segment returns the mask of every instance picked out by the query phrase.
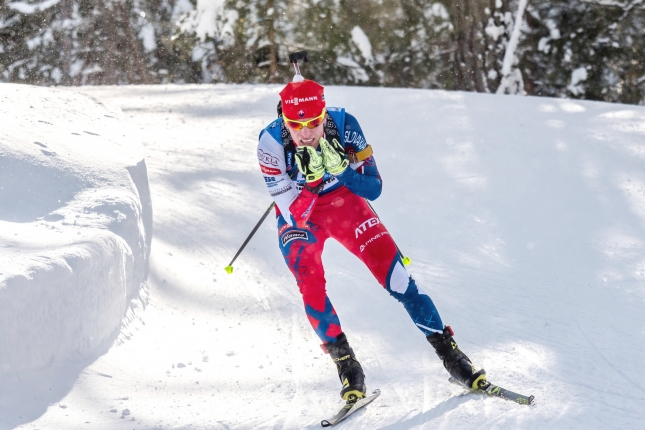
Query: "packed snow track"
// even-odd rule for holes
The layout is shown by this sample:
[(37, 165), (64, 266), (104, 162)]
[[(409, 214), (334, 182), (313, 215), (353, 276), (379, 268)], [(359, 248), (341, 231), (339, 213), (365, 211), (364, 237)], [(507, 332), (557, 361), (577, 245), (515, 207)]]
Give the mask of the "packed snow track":
[[(372, 147), (384, 182), (383, 193), (373, 206), (403, 252), (413, 259), (409, 271), (429, 293), (464, 351), (487, 371), (490, 380), (513, 391), (535, 395), (537, 405), (529, 407), (465, 392), (451, 382), (433, 350), (402, 309), (349, 253), (330, 240), (324, 255), (329, 294), (367, 376), (368, 391), (381, 388), (382, 396), (341, 426), (354, 429), (540, 429), (639, 428), (645, 417), (645, 209), (645, 108), (569, 100), (403, 89), (327, 87), (327, 104), (342, 106), (357, 117)], [(341, 406), (335, 368), (306, 319), (298, 289), (279, 252), (273, 216), (268, 219), (236, 263), (232, 276), (222, 270), (271, 202), (256, 161), (257, 133), (274, 118), (280, 86), (194, 86), (88, 87), (64, 90), (70, 94), (83, 93), (121, 107), (132, 129), (131, 140), (144, 144), (155, 214), (149, 277), (149, 304), (121, 334), (124, 341), (91, 362), (71, 363), (63, 371), (20, 374), (21, 381), (40, 381), (39, 391), (17, 382), (11, 387), (34, 408), (0, 409), (0, 428), (39, 429), (316, 429)], [(58, 397), (43, 395), (52, 386)]]

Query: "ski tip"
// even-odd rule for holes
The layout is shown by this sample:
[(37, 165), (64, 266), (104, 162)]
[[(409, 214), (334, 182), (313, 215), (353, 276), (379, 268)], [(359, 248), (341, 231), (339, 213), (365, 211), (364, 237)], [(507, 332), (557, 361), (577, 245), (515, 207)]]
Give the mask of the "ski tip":
[(528, 398), (528, 405), (534, 405), (535, 403), (534, 404), (535, 397), (532, 395), (531, 394)]
[(321, 426), (324, 427), (328, 427), (332, 425), (328, 420), (322, 420), (321, 422)]
[(233, 266), (230, 265), (224, 268), (224, 269), (228, 274), (232, 274), (234, 269)]

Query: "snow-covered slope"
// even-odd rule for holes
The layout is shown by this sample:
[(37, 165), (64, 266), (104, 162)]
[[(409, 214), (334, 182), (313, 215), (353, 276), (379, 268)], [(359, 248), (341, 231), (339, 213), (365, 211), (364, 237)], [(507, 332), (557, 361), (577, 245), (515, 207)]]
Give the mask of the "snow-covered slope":
[[(125, 138), (123, 118), (119, 108), (110, 108), (86, 96), (43, 88), (3, 84), (0, 90), (0, 377), (10, 378), (18, 372), (63, 363), (72, 358), (86, 358), (105, 350), (117, 334), (128, 305), (134, 299), (140, 299), (140, 288), (147, 275), (152, 225), (151, 203), (142, 146)], [(0, 402), (13, 394), (0, 388)]]
[[(461, 347), (499, 384), (537, 397), (537, 406), (529, 407), (468, 394), (447, 382), (447, 373), (400, 305), (383, 291), (359, 262), (334, 242), (328, 242), (324, 257), (329, 292), (348, 336), (365, 369), (369, 389), (381, 388), (383, 395), (365, 411), (357, 414), (343, 428), (381, 429), (572, 428), (639, 428), (645, 416), (645, 305), (645, 108), (561, 100), (415, 90), (329, 87), (327, 103), (344, 106), (358, 118), (373, 148), (384, 182), (384, 192), (374, 206), (402, 250), (413, 259), (409, 271), (430, 292), (445, 322), (453, 327)], [(315, 428), (340, 406), (339, 383), (329, 357), (323, 354), (304, 314), (298, 290), (277, 248), (275, 223), (269, 219), (243, 253), (232, 276), (222, 270), (271, 201), (257, 166), (255, 150), (258, 131), (274, 118), (279, 86), (215, 86), (195, 86), (82, 88), (78, 90), (121, 106), (145, 147), (156, 217), (150, 275), (150, 305), (126, 332), (132, 338), (87, 366), (80, 376), (51, 378), (29, 375), (60, 391), (56, 402), (35, 391), (25, 393), (46, 412), (40, 417), (35, 408), (20, 416), (1, 409), (6, 425), (24, 428), (162, 429), (290, 429)]]

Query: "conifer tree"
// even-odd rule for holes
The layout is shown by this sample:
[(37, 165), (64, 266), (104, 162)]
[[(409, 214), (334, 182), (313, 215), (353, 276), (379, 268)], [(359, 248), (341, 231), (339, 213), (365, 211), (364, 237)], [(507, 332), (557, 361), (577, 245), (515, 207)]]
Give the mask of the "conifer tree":
[[(31, 3), (20, 2), (6, 3), (0, 6), (3, 18), (0, 33), (0, 50), (4, 51), (0, 63), (2, 78), (7, 81), (46, 85), (118, 84), (125, 83), (151, 83), (160, 82), (169, 70), (171, 74), (180, 75), (183, 81), (195, 81), (199, 74), (190, 60), (191, 46), (178, 50), (171, 36), (174, 27), (173, 14), (174, 0), (61, 0), (57, 3)], [(166, 70), (162, 75), (158, 70)]]
[[(303, 74), (326, 85), (334, 84), (347, 85), (360, 83), (355, 74), (362, 67), (351, 54), (351, 26), (344, 1), (328, 0), (302, 0), (291, 4), (284, 17), (290, 24), (289, 28), (290, 44), (284, 47), (291, 51), (308, 50), (311, 62), (303, 64)], [(291, 77), (292, 73), (287, 76)]]
[(288, 73), (288, 63), (286, 46), (290, 45), (285, 32), (286, 23), (283, 17), (287, 10), (289, 2), (282, 0), (227, 0), (224, 8), (233, 13), (223, 13), (226, 24), (232, 29), (230, 40), (226, 43), (217, 43), (217, 48), (214, 55), (221, 66), (225, 79), (229, 82), (263, 82), (267, 83), (284, 81)]
[[(197, 0), (60, 0), (56, 2), (6, 0), (0, 3), (0, 80), (45, 85), (63, 85), (186, 82), (285, 83), (293, 76), (287, 53), (307, 49), (312, 62), (303, 65), (303, 74), (324, 84), (410, 87), (491, 92), (511, 87), (500, 85), (505, 54), (515, 25), (522, 29), (512, 65), (518, 87), (529, 94), (645, 104), (645, 11), (640, 0), (530, 0), (527, 13), (515, 15), (525, 0), (377, 0), (224, 0), (221, 10), (206, 23), (197, 11)], [(211, 29), (205, 35), (195, 30), (204, 24)]]
[(529, 13), (530, 32), (522, 48), (523, 52), (521, 67), (525, 72), (529, 94), (549, 96), (581, 98), (626, 103), (645, 103), (645, 11), (640, 0), (626, 0), (613, 2), (572, 0), (533, 0)]

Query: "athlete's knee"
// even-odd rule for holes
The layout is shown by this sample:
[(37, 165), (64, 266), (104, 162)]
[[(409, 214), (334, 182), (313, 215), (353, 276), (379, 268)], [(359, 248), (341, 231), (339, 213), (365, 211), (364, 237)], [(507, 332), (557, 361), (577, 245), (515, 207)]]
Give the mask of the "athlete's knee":
[(390, 295), (400, 302), (404, 304), (411, 301), (415, 301), (419, 293), (418, 289), (415, 282), (413, 278), (409, 277), (407, 282), (404, 287), (400, 287), (397, 291), (389, 290)]
[(390, 294), (399, 300), (399, 298), (407, 294), (410, 287), (414, 282), (413, 280), (398, 258), (395, 258), (390, 268), (386, 281), (385, 286)]
[(324, 277), (320, 276), (297, 276), (297, 284), (302, 297), (305, 303), (313, 304), (318, 309), (322, 303), (324, 303), (327, 296), (326, 291), (326, 283)]
[(302, 297), (306, 299), (312, 297), (322, 297), (326, 296), (325, 284), (306, 282), (299, 282), (298, 287)]

